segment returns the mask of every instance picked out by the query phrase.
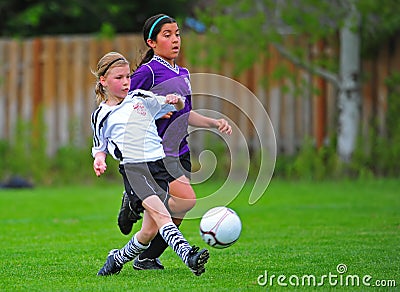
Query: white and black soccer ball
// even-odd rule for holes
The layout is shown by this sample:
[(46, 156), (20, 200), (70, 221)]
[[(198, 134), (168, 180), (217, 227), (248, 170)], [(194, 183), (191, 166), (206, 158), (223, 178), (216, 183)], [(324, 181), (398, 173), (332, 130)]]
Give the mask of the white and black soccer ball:
[(240, 235), (242, 227), (241, 221), (239, 217), (236, 212), (231, 209), (224, 206), (215, 207), (207, 211), (202, 217), (200, 223), (200, 234), (202, 238), (206, 243), (212, 247), (222, 249), (230, 246), (237, 241)]

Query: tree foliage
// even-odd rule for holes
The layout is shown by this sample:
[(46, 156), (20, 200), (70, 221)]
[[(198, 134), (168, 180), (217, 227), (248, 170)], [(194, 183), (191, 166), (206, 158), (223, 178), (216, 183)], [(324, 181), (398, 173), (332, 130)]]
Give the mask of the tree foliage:
[(101, 32), (107, 34), (140, 32), (145, 20), (152, 15), (160, 13), (165, 13), (179, 19), (187, 15), (194, 1), (190, 0), (159, 1), (155, 0), (140, 1), (124, 0), (117, 0), (113, 1), (103, 0), (94, 1), (78, 0), (23, 0), (11, 1), (3, 0), (0, 3), (0, 35), (4, 37), (25, 37), (43, 35), (96, 33)]
[[(400, 2), (396, 0), (384, 0), (380, 1), (372, 0), (242, 0), (238, 1), (230, 0), (215, 0), (212, 4), (197, 12), (197, 17), (208, 26), (207, 46), (211, 46), (215, 49), (206, 56), (212, 59), (232, 58), (240, 70), (251, 66), (250, 62), (255, 62), (261, 53), (265, 53), (267, 44), (272, 43), (279, 43), (287, 35), (306, 37), (311, 43), (335, 35), (343, 25), (350, 7), (354, 3), (361, 16), (362, 54), (367, 55), (375, 52), (383, 41), (400, 32)], [(297, 47), (293, 47), (292, 53), (301, 54)], [(219, 50), (222, 45), (224, 49)]]
[[(333, 84), (338, 94), (338, 101), (337, 150), (341, 160), (347, 163), (351, 160), (358, 134), (358, 128), (360, 117), (360, 60), (362, 55), (366, 56), (378, 49), (383, 42), (387, 43), (388, 39), (400, 31), (400, 6), (398, 0), (267, 0), (216, 0), (203, 11), (197, 11), (197, 15), (209, 29), (206, 46), (214, 50), (207, 49), (207, 54), (195, 54), (199, 56), (205, 56), (205, 61), (212, 65), (214, 60), (226, 59), (235, 65), (236, 74), (253, 65), (263, 55), (268, 54), (270, 45), (274, 46), (280, 53), (294, 64), (314, 74), (321, 76)], [(315, 48), (317, 42), (333, 41), (337, 49), (330, 53), (339, 55), (327, 57), (324, 52), (310, 58), (310, 50), (301, 48)]]

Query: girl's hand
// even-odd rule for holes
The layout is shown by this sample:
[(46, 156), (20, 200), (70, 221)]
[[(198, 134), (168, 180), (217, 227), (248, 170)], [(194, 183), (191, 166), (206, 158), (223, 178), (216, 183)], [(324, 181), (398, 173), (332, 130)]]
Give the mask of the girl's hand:
[(166, 98), (165, 103), (172, 104), (173, 104), (178, 111), (184, 108), (185, 105), (184, 100), (185, 99), (180, 96), (175, 94), (169, 94), (165, 96), (167, 97)]
[(229, 124), (225, 119), (218, 119), (217, 122), (217, 128), (221, 133), (225, 133), (229, 135), (232, 133), (232, 128)]
[(98, 177), (106, 171), (107, 165), (104, 159), (100, 157), (96, 157), (94, 160), (93, 167), (95, 173)]
[(179, 102), (180, 98), (180, 96), (173, 94), (168, 94), (167, 96), (166, 94), (166, 99), (165, 103), (171, 104), (175, 104)]

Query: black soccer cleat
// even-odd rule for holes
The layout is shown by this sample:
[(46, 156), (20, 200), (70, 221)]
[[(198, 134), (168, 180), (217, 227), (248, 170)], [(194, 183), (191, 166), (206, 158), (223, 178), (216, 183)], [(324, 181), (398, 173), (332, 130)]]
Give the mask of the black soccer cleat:
[(109, 253), (106, 261), (103, 267), (101, 268), (97, 274), (99, 276), (107, 276), (115, 274), (119, 274), (123, 267), (122, 265), (117, 264), (114, 257), (115, 253), (119, 251), (116, 249), (114, 249), (109, 252)]
[(207, 249), (201, 249), (199, 252), (199, 247), (193, 246), (191, 250), (189, 251), (188, 258), (186, 263), (187, 265), (196, 276), (199, 276), (206, 271), (204, 266), (207, 262), (209, 258), (209, 253)]
[(138, 256), (134, 261), (132, 267), (133, 265), (133, 269), (138, 270), (163, 270), (164, 268), (164, 266), (163, 266), (158, 258), (154, 259), (152, 259), (146, 258), (141, 260)]
[(122, 199), (121, 206), (118, 216), (118, 225), (120, 230), (124, 235), (128, 235), (131, 231), (134, 223), (135, 223), (142, 218), (140, 215), (141, 210), (137, 208), (132, 208), (129, 198), (126, 192), (124, 192), (123, 195)]

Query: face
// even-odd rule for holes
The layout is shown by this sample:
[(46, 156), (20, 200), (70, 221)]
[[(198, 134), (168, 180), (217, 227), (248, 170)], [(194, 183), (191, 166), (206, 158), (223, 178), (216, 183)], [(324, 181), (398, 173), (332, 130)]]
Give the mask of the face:
[(152, 40), (147, 40), (148, 45), (153, 49), (155, 54), (161, 57), (167, 61), (172, 65), (174, 65), (174, 61), (179, 54), (181, 42), (180, 34), (179, 29), (177, 23), (167, 23), (162, 26), (161, 30), (157, 36), (156, 42)]
[(130, 87), (130, 67), (127, 63), (126, 65), (112, 67), (107, 71), (106, 76), (101, 76), (100, 79), (101, 84), (107, 89), (109, 95), (108, 99), (115, 99), (120, 100), (124, 99), (127, 95)]

